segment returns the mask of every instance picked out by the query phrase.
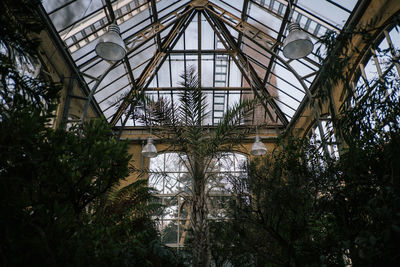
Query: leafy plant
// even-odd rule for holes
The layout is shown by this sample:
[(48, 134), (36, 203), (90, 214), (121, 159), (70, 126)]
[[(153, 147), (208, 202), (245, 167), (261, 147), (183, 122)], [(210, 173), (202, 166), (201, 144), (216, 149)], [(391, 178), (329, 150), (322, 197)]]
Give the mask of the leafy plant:
[[(0, 21), (0, 192), (0, 266), (7, 266), (178, 266), (175, 254), (160, 244), (159, 235), (150, 219), (150, 212), (155, 208), (147, 204), (150, 196), (149, 189), (140, 182), (135, 183), (126, 188), (118, 190), (119, 184), (130, 172), (129, 163), (131, 156), (127, 154), (128, 147), (127, 143), (115, 139), (107, 121), (100, 119), (73, 127), (67, 131), (61, 128), (55, 130), (50, 127), (58, 102), (57, 98), (61, 87), (49, 81), (40, 71), (37, 50), (37, 44), (25, 35), (33, 30), (40, 31), (41, 25), (36, 16), (37, 5), (31, 1), (6, 1), (0, 3), (1, 10)], [(23, 10), (17, 6), (22, 3), (26, 4)], [(28, 68), (34, 71), (24, 71)]]
[[(320, 210), (318, 200), (326, 188), (327, 176), (329, 172), (328, 165), (322, 166), (322, 157), (314, 146), (306, 140), (290, 138), (286, 140), (280, 140), (272, 153), (259, 159), (254, 158), (248, 167), (247, 177), (240, 177), (234, 181), (233, 193), (236, 197), (232, 200), (231, 207), (233, 229), (239, 234), (241, 242), (235, 244), (235, 249), (252, 255), (257, 266), (301, 266), (307, 264), (319, 265), (324, 263), (320, 258), (324, 251), (321, 241), (328, 239), (330, 233), (322, 226), (328, 222)], [(341, 254), (330, 250), (330, 257), (340, 258)]]
[[(213, 179), (212, 175), (209, 171), (213, 169), (219, 153), (233, 150), (240, 140), (242, 131), (239, 127), (241, 120), (251, 109), (254, 103), (250, 101), (239, 103), (227, 111), (224, 117), (218, 125), (213, 129), (203, 124), (209, 114), (207, 114), (206, 109), (205, 96), (199, 87), (197, 77), (193, 68), (190, 68), (182, 77), (183, 81), (182, 83), (183, 89), (180, 95), (180, 103), (179, 107), (174, 107), (168, 102), (162, 99), (157, 102), (151, 102), (149, 105), (150, 111), (149, 120), (154, 126), (154, 134), (169, 138), (171, 144), (169, 149), (180, 152), (181, 160), (185, 163), (191, 183), (189, 190), (189, 194), (184, 196), (189, 207), (190, 219), (190, 226), (193, 236), (193, 266), (209, 266), (211, 257), (209, 234), (209, 225), (208, 218), (209, 214), (208, 199), (208, 184)], [(181, 158), (184, 154), (185, 158)]]
[(290, 137), (283, 137), (272, 154), (260, 160), (254, 160), (248, 167), (248, 179), (238, 179), (233, 191), (237, 197), (231, 204), (232, 219), (225, 227), (232, 225), (240, 237), (241, 243), (233, 243), (228, 237), (223, 247), (230, 247), (230, 251), (248, 252), (253, 258), (255, 266), (342, 266), (348, 264), (356, 266), (396, 266), (400, 256), (399, 229), (400, 167), (399, 132), (400, 119), (399, 86), (399, 74), (394, 66), (398, 63), (398, 51), (391, 47), (382, 50), (373, 45), (379, 62), (386, 62), (385, 71), (378, 77), (368, 80), (354, 88), (350, 87), (350, 81), (356, 77), (350, 70), (355, 69), (354, 58), (362, 53), (350, 45), (353, 38), (361, 36), (367, 44), (372, 42), (370, 32), (378, 29), (372, 23), (353, 31), (344, 31), (338, 36), (329, 33), (323, 41), (327, 52), (327, 58), (322, 62), (324, 66), (320, 72), (320, 87), (316, 94), (317, 102), (321, 104), (326, 103), (334, 110), (330, 89), (340, 85), (344, 92), (345, 100), (339, 110), (339, 114), (332, 113), (332, 122), (336, 130), (328, 134), (339, 134), (336, 139), (343, 143), (339, 159), (323, 158), (307, 138), (297, 139)]

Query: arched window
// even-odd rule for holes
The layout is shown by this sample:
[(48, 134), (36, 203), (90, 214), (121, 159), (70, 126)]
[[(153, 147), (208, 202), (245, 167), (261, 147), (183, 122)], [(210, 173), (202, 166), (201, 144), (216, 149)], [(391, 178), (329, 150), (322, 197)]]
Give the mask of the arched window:
[[(354, 78), (351, 83), (352, 93), (347, 103), (349, 108), (354, 108), (358, 105), (363, 105), (365, 113), (364, 122), (378, 133), (387, 132), (393, 123), (393, 119), (389, 123), (384, 120), (385, 114), (388, 110), (388, 102), (395, 106), (399, 101), (400, 95), (400, 91), (395, 89), (400, 87), (400, 81), (399, 77), (400, 71), (399, 57), (400, 53), (400, 35), (398, 25), (391, 25), (381, 32), (374, 43), (373, 41), (356, 69)], [(328, 152), (332, 158), (338, 158), (339, 154), (337, 141), (335, 137), (332, 124), (329, 115), (325, 116), (321, 116), (321, 124), (324, 131)], [(316, 146), (322, 154), (321, 134), (315, 122), (310, 128), (307, 134), (312, 144)], [(386, 91), (378, 90), (380, 82), (386, 82), (382, 88)], [(397, 116), (397, 125), (400, 125), (400, 118)]]
[(392, 71), (395, 75), (399, 75), (400, 71), (399, 59), (400, 39), (399, 27), (396, 25), (384, 30), (378, 37), (376, 42), (370, 47), (368, 52), (365, 54), (364, 58), (357, 68), (356, 74), (356, 79), (353, 81), (352, 86), (354, 90), (355, 100), (370, 92), (373, 88), (375, 82)]
[[(182, 247), (186, 236), (189, 225), (189, 213), (188, 206), (185, 201), (185, 197), (189, 195), (192, 183), (188, 172), (186, 155), (173, 152), (160, 154), (154, 158), (150, 158), (149, 186), (155, 188), (157, 191), (156, 195), (164, 208), (162, 213), (154, 217), (158, 224), (162, 237), (164, 243), (173, 247)], [(231, 195), (230, 191), (231, 187), (231, 178), (241, 176), (245, 177), (244, 167), (247, 163), (247, 156), (237, 153), (221, 153), (211, 162), (210, 167), (207, 171), (207, 191), (209, 198), (209, 219), (226, 219), (225, 206), (227, 201)]]
[(377, 135), (388, 132), (391, 126), (397, 128), (400, 123), (399, 115), (394, 119), (388, 117), (388, 113), (393, 111), (390, 107), (395, 107), (399, 105), (400, 92), (398, 89), (400, 85), (400, 81), (399, 77), (400, 71), (399, 57), (400, 53), (400, 34), (398, 25), (392, 25), (382, 31), (374, 43), (372, 43), (360, 64), (358, 65), (355, 78), (352, 84), (353, 92), (354, 96), (351, 100), (350, 106), (354, 107), (357, 105), (368, 107), (364, 109), (365, 115), (364, 120), (371, 130), (375, 131)]

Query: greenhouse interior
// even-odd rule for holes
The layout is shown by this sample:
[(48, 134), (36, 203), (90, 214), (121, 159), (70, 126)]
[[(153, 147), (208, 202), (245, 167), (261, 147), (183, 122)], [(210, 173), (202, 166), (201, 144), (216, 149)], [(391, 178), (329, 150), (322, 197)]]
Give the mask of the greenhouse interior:
[(3, 0), (0, 4), (0, 204), (0, 266), (265, 266), (269, 267), (326, 266), (400, 266), (400, 0), (57, 0)]

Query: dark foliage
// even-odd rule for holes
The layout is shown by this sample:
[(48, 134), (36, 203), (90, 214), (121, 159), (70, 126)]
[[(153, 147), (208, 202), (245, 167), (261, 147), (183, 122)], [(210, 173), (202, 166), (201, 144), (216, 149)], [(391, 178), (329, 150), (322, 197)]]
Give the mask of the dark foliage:
[[(239, 251), (250, 253), (256, 266), (342, 266), (349, 264), (356, 266), (397, 266), (400, 259), (400, 122), (400, 80), (394, 63), (398, 61), (398, 52), (392, 49), (380, 50), (377, 55), (387, 64), (385, 73), (354, 89), (347, 86), (350, 78), (356, 78), (345, 70), (352, 70), (350, 54), (357, 55), (362, 51), (349, 48), (352, 37), (361, 35), (365, 42), (371, 42), (370, 32), (377, 29), (368, 25), (366, 29), (358, 29), (353, 32), (343, 32), (340, 36), (328, 35), (323, 41), (329, 56), (325, 60), (321, 74), (323, 78), (317, 96), (320, 103), (327, 102), (331, 107), (330, 88), (344, 84), (347, 97), (337, 117), (331, 117), (338, 138), (342, 143), (340, 157), (336, 159), (325, 158), (317, 148), (307, 139), (299, 139), (287, 138), (282, 140), (271, 155), (251, 163), (248, 168), (248, 178), (237, 180), (233, 191), (238, 195), (232, 203), (232, 221), (226, 225), (233, 225), (232, 234), (222, 241), (230, 248), (229, 254)], [(239, 234), (241, 243), (231, 242), (235, 232)]]
[(0, 32), (0, 194), (0, 266), (175, 266), (179, 265), (173, 252), (161, 245), (159, 235), (149, 216), (156, 207), (147, 204), (152, 199), (149, 189), (140, 181), (125, 188), (119, 189), (119, 181), (127, 176), (131, 170), (129, 166), (130, 156), (127, 152), (128, 144), (115, 139), (106, 121), (102, 120), (93, 120), (86, 124), (73, 127), (67, 131), (60, 129), (55, 130), (50, 127), (58, 100), (59, 86), (51, 82), (38, 71), (37, 42), (27, 37), (27, 33), (38, 32), (41, 28), (41, 24), (36, 15), (36, 3), (32, 1), (1, 1)]

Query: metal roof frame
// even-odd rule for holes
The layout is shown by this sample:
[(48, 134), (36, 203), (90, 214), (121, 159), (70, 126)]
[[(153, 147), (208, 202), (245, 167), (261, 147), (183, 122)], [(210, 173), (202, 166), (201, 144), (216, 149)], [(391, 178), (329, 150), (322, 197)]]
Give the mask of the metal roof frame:
[[(85, 119), (88, 107), (92, 104), (99, 108), (113, 126), (126, 125), (129, 116), (131, 101), (138, 90), (157, 90), (157, 96), (168, 94), (173, 102), (175, 92), (179, 92), (179, 87), (175, 86), (174, 66), (183, 66), (183, 70), (191, 62), (195, 62), (199, 70), (199, 84), (206, 92), (212, 92), (212, 99), (221, 94), (229, 99), (230, 92), (241, 96), (251, 88), (255, 97), (264, 98), (265, 113), (271, 122), (278, 122), (285, 127), (291, 127), (305, 103), (312, 99), (311, 92), (315, 86), (315, 79), (321, 66), (316, 60), (316, 54), (294, 61), (282, 58), (281, 45), (285, 35), (287, 25), (291, 19), (302, 20), (304, 30), (318, 40), (322, 29), (340, 31), (340, 27), (335, 25), (321, 14), (307, 9), (301, 0), (241, 0), (239, 5), (223, 0), (182, 0), (106, 0), (101, 4), (97, 3), (87, 15), (91, 1), (82, 17), (77, 16), (58, 31), (51, 24), (50, 16), (54, 17), (64, 9), (89, 2), (85, 0), (71, 0), (60, 4), (47, 13), (47, 20), (56, 35), (64, 37), (63, 51), (70, 52), (69, 58), (81, 83), (85, 84), (88, 100), (85, 105), (82, 120)], [(90, 49), (95, 39), (105, 33), (106, 27), (115, 19), (121, 27), (121, 34), (128, 48), (126, 57), (120, 62), (107, 62), (101, 59)], [(212, 48), (208, 45), (202, 46), (203, 42), (202, 38), (204, 27), (212, 29), (214, 41)], [(204, 85), (209, 79), (203, 80), (203, 61), (207, 68), (212, 65), (212, 86)], [(332, 0), (324, 0), (327, 4), (346, 13), (355, 12)], [(279, 25), (271, 25), (260, 16), (260, 12), (264, 12), (275, 21), (280, 21)], [(195, 44), (188, 42), (189, 33), (197, 32), (197, 48), (190, 48)], [(226, 82), (216, 84), (218, 74), (226, 77)], [(240, 82), (232, 82), (236, 75), (241, 75)], [(164, 78), (158, 73), (162, 69), (167, 71)], [(277, 91), (278, 97), (270, 95), (269, 90)], [(292, 17), (288, 6), (290, 1), (293, 8)], [(222, 61), (224, 72), (217, 70)], [(161, 79), (168, 79), (169, 88)], [(134, 20), (139, 15), (146, 19)], [(315, 107), (314, 112), (318, 119), (318, 111)], [(112, 103), (111, 98), (118, 99)], [(244, 81), (250, 85), (246, 87)], [(149, 57), (151, 50), (153, 55)]]

